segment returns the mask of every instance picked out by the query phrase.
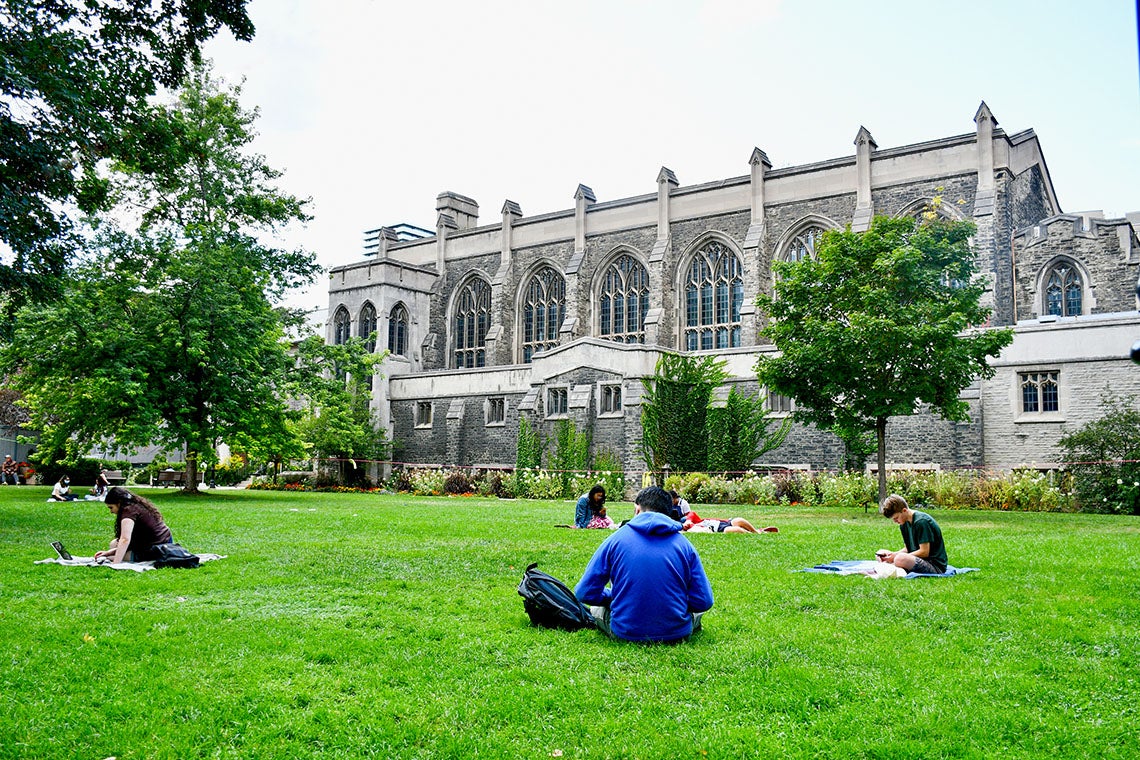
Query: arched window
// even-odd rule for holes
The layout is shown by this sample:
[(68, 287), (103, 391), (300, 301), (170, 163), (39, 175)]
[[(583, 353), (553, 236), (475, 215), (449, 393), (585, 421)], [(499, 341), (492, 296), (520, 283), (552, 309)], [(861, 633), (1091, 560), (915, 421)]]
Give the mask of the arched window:
[(1045, 314), (1061, 316), (1074, 316), (1081, 315), (1083, 304), (1082, 300), (1083, 286), (1081, 275), (1071, 262), (1064, 261), (1055, 265), (1047, 274), (1045, 280)]
[(483, 279), (475, 278), (464, 285), (457, 298), (454, 316), (454, 367), (459, 368), (484, 367), (486, 363), (485, 342), (490, 320), (490, 287)]
[(377, 317), (375, 307), (369, 302), (364, 305), (361, 310), (359, 319), (358, 332), (360, 337), (366, 340), (366, 345), (367, 349), (370, 353), (375, 352), (376, 346), (375, 333), (377, 326)]
[(608, 267), (603, 277), (599, 296), (600, 336), (622, 343), (644, 343), (644, 324), (649, 305), (649, 282), (647, 270), (636, 258), (628, 254), (622, 254)]
[(716, 348), (736, 347), (741, 345), (740, 311), (744, 301), (742, 267), (738, 257), (722, 243), (714, 241), (706, 244), (697, 252), (690, 264), (688, 278), (684, 285), (685, 311), (684, 344), (686, 350), (706, 350)]
[(351, 336), (351, 319), (348, 311), (344, 306), (340, 306), (334, 314), (333, 329), (333, 345), (340, 345), (345, 344)]
[(565, 282), (562, 276), (550, 266), (543, 266), (531, 276), (526, 286), (520, 312), (522, 323), (522, 361), (528, 364), (532, 359), (534, 353), (556, 346), (565, 307)]
[(806, 228), (792, 238), (782, 256), (782, 260), (793, 263), (801, 261), (806, 258), (815, 258), (816, 249), (825, 230), (821, 227), (815, 225)]
[(392, 308), (389, 316), (388, 331), (388, 350), (392, 355), (406, 356), (408, 348), (408, 311), (401, 302)]

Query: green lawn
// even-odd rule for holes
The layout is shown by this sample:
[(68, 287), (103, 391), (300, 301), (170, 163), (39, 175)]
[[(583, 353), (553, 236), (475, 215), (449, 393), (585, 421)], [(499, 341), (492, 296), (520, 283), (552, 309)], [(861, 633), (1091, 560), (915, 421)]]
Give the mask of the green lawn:
[[(572, 519), (573, 503), (227, 491), (196, 498), (151, 491), (178, 539), (191, 550), (229, 555), (196, 570), (126, 571), (33, 564), (52, 553), (48, 541), (59, 538), (76, 554), (90, 554), (109, 540), (112, 519), (101, 503), (46, 504), (47, 488), (0, 489), (0, 758), (543, 758), (960, 757), (993, 758), (1136, 757), (1140, 743), (1140, 517), (935, 511), (946, 536), (951, 564), (983, 570), (952, 579), (876, 580), (793, 572), (821, 561), (864, 557), (899, 544), (897, 526), (860, 510), (697, 508), (781, 528), (777, 535), (693, 535), (717, 597), (704, 629), (687, 646), (651, 647), (610, 642), (594, 631), (561, 632), (530, 628), (515, 587), (530, 561), (573, 585), (604, 532), (553, 528)], [(613, 504), (612, 517), (629, 517), (630, 505)]]

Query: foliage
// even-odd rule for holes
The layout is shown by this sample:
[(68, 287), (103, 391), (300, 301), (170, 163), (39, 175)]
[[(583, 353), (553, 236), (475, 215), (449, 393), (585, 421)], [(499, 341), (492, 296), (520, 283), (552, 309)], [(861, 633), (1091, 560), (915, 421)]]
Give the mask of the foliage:
[(711, 471), (734, 472), (745, 472), (758, 457), (781, 446), (791, 429), (792, 417), (785, 417), (779, 427), (773, 432), (768, 431), (771, 420), (763, 399), (758, 396), (741, 393), (735, 386), (730, 389), (724, 406), (712, 406), (707, 413), (708, 449), (707, 469)]
[(591, 434), (589, 430), (578, 431), (574, 421), (564, 418), (557, 423), (555, 431), (555, 449), (549, 458), (548, 467), (562, 482), (561, 495), (568, 498), (579, 494), (575, 480), (590, 470), (590, 454)]
[(248, 450), (257, 442), (276, 442), (279, 449), (295, 439), (286, 424), (285, 377), (294, 371), (284, 336), (292, 315), (274, 306), (291, 288), (311, 280), (318, 268), (311, 254), (274, 248), (267, 242), (290, 222), (306, 220), (302, 202), (273, 188), (279, 174), (249, 152), (255, 115), (240, 108), (237, 90), (225, 91), (204, 70), (198, 70), (173, 103), (153, 108), (152, 119), (168, 128), (171, 139), (160, 156), (145, 144), (118, 163), (113, 177), (123, 216), (141, 210), (133, 230), (105, 221), (90, 243), (87, 259), (71, 269), (64, 297), (47, 304), (29, 306), (18, 314), (13, 342), (4, 349), (3, 362), (15, 388), (22, 392), (46, 458), (69, 459), (98, 445), (112, 451), (153, 444), (187, 452), (188, 469), (196, 471), (198, 458), (211, 463), (218, 443), (225, 440), (235, 451)]
[(143, 145), (162, 155), (169, 137), (161, 120), (155, 123), (148, 101), (160, 85), (175, 86), (183, 80), (188, 64), (200, 60), (200, 47), (224, 26), (239, 40), (250, 40), (255, 30), (245, 11), (246, 0), (179, 0), (157, 3), (146, 0), (121, 0), (117, 2), (67, 2), (63, 0), (5, 0), (0, 7), (0, 177), (0, 242), (15, 254), (0, 263), (0, 290), (12, 297), (7, 303), (19, 305), (26, 296), (44, 298), (58, 296), (56, 285), (77, 242), (70, 215), (107, 210), (112, 200), (109, 184), (98, 172), (99, 162), (134, 154)]
[(102, 464), (99, 460), (90, 458), (80, 458), (69, 461), (45, 461), (41, 462), (32, 455), (36, 462), (35, 468), (40, 483), (52, 485), (59, 481), (64, 475), (68, 476), (73, 486), (93, 486)]
[[(288, 397), (304, 408), (303, 415), (294, 428), (304, 447), (316, 457), (335, 461), (339, 479), (346, 483), (364, 479), (364, 470), (354, 460), (385, 460), (390, 450), (386, 436), (371, 408), (371, 380), (387, 352), (373, 353), (369, 351), (370, 337), (352, 337), (342, 344), (332, 346), (316, 335), (309, 335), (296, 346), (296, 370), (291, 373), (286, 386)], [(265, 450), (264, 442), (251, 441), (252, 446)], [(266, 451), (271, 457), (279, 456), (281, 452)]]
[(413, 494), (420, 496), (437, 496), (443, 494), (448, 472), (442, 469), (413, 469), (409, 474), (410, 489)]
[(516, 470), (519, 471), (541, 467), (544, 446), (541, 439), (541, 435), (537, 428), (533, 427), (525, 415), (519, 415), (519, 429), (516, 450)]
[(709, 445), (707, 423), (709, 405), (714, 389), (727, 379), (726, 361), (712, 357), (663, 353), (657, 362), (654, 375), (643, 380), (644, 387), (641, 416), (643, 457), (651, 471), (660, 473), (667, 467), (676, 471), (698, 471), (707, 469)]
[[(606, 490), (609, 499), (616, 500), (623, 499), (627, 485), (623, 462), (620, 455), (616, 452), (603, 448), (596, 451), (595, 455), (593, 476), (596, 482), (602, 485)], [(576, 493), (587, 493), (589, 488)]]
[(252, 468), (246, 458), (232, 456), (212, 467), (208, 481), (217, 486), (234, 486), (248, 478), (252, 472)]
[(770, 390), (796, 399), (796, 419), (845, 434), (847, 442), (857, 441), (857, 432), (874, 431), (877, 443), (880, 498), (886, 494), (885, 444), (888, 418), (914, 414), (922, 403), (946, 420), (965, 420), (969, 406), (958, 394), (977, 377), (993, 376), (987, 361), (1013, 340), (1010, 329), (978, 329), (988, 321), (989, 311), (980, 305), (985, 286), (978, 277), (968, 238), (976, 231), (972, 223), (929, 218), (917, 225), (914, 219), (876, 217), (867, 232), (831, 231), (824, 234), (816, 256), (794, 263), (777, 261), (774, 295), (760, 295), (757, 306), (770, 317), (762, 332), (780, 350), (780, 356), (762, 356), (755, 365), (759, 381)]
[(460, 470), (449, 473), (444, 482), (443, 489), (443, 493), (451, 495), (461, 495), (474, 493), (474, 488), (466, 473)]
[(1062, 437), (1058, 446), (1072, 476), (1076, 495), (1082, 511), (1140, 515), (1140, 402), (1134, 397), (1119, 396), (1106, 388), (1101, 404), (1105, 411), (1101, 417), (1086, 424), (1078, 430)]

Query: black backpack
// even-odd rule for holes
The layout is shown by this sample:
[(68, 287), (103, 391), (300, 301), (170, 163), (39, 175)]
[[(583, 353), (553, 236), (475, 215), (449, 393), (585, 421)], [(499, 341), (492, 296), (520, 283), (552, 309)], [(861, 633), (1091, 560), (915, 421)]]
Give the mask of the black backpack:
[(525, 610), (533, 625), (546, 628), (557, 628), (570, 631), (595, 626), (595, 622), (587, 607), (580, 602), (569, 588), (559, 580), (537, 569), (537, 562), (528, 566), (518, 587), (518, 594), (523, 597)]

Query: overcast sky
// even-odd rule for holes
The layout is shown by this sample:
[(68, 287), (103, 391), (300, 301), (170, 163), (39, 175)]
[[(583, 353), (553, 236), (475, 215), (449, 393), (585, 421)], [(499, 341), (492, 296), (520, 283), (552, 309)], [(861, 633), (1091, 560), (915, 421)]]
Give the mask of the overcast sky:
[[(578, 183), (592, 187), (599, 201), (655, 192), (657, 172), (665, 165), (686, 185), (745, 175), (754, 145), (764, 150), (776, 168), (852, 155), (858, 127), (866, 126), (881, 149), (974, 131), (973, 115), (983, 99), (1008, 134), (1032, 127), (1039, 137), (1062, 208), (1067, 212), (1102, 209), (1111, 217), (1140, 209), (1140, 91), (1135, 0), (1003, 0), (953, 4), (891, 0), (657, 0), (492, 1), (251, 0), (248, 11), (258, 30), (251, 44), (220, 38), (206, 48), (218, 73), (234, 84), (244, 78), (243, 104), (260, 109), (256, 149), (285, 174), (282, 187), (311, 201), (312, 222), (285, 242), (313, 250), (326, 268), (362, 259), (362, 231), (403, 221), (434, 230), (436, 195), (448, 189), (478, 201), (481, 223), (497, 223), (504, 199), (519, 202), (525, 216), (571, 208)], [(308, 307), (328, 307), (324, 280), (293, 301)]]

